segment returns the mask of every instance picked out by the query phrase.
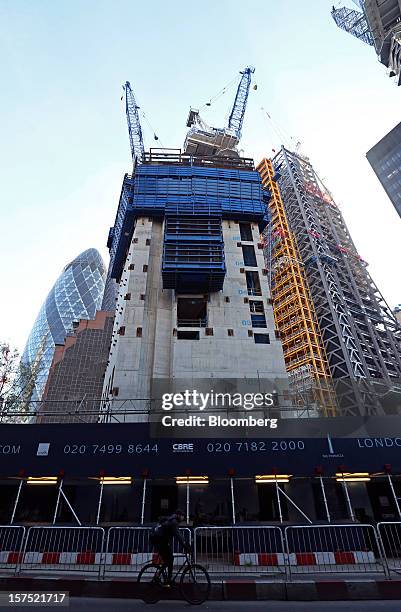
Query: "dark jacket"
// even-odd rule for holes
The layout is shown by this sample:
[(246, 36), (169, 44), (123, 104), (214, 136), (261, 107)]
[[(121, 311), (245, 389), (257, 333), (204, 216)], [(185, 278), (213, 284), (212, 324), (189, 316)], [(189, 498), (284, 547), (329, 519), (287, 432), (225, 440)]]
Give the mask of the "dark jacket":
[(175, 537), (181, 544), (181, 545), (186, 546), (185, 540), (179, 531), (177, 516), (174, 514), (169, 517), (161, 522), (155, 527), (154, 532), (154, 536), (158, 539), (167, 542), (171, 543)]

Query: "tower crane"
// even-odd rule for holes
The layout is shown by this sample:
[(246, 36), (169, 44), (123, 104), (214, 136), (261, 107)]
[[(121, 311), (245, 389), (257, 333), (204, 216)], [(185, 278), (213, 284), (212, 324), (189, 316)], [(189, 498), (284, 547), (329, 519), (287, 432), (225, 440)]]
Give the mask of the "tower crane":
[(248, 98), (252, 76), (256, 68), (249, 66), (240, 72), (241, 78), (237, 90), (233, 106), (229, 117), (228, 126), (224, 128), (217, 128), (207, 125), (204, 120), (200, 117), (199, 110), (191, 108), (189, 114), (187, 121), (187, 125), (190, 129), (187, 134), (184, 146), (184, 152), (191, 155), (210, 156), (218, 155), (229, 157), (238, 156), (237, 146), (241, 137), (241, 132)]
[(136, 102), (134, 94), (131, 87), (130, 82), (127, 81), (123, 87), (125, 94), (126, 114), (129, 134), (131, 153), (133, 162), (140, 164), (144, 159), (144, 146), (141, 126), (140, 123), (138, 111), (139, 107)]

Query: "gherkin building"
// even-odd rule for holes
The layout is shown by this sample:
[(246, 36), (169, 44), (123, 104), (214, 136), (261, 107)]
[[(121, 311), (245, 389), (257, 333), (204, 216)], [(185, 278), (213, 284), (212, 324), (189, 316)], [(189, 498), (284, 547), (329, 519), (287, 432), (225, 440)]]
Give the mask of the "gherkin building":
[(93, 319), (101, 305), (105, 286), (106, 270), (104, 263), (99, 253), (96, 249), (91, 248), (83, 252), (65, 266), (61, 274), (50, 291), (39, 312), (29, 336), (20, 362), (30, 369), (32, 379), (29, 400), (36, 401), (41, 399), (46, 383), (53, 357), (55, 345), (63, 343), (67, 335), (72, 332), (74, 322), (80, 319)]

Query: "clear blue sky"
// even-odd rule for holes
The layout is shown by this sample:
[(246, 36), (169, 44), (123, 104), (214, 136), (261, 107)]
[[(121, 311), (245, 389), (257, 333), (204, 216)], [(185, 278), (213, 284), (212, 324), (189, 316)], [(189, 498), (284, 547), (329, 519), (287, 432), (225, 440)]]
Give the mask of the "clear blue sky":
[[(365, 152), (400, 120), (400, 89), (386, 76), (385, 69), (377, 62), (373, 50), (335, 27), (330, 15), (330, 0), (252, 0), (203, 0), (195, 4), (178, 0), (143, 2), (132, 0), (0, 0), (0, 37), (2, 68), (0, 173), (2, 222), (0, 337), (22, 348), (42, 302), (64, 265), (85, 248), (97, 247), (107, 262), (106, 238), (116, 212), (123, 174), (130, 169), (129, 145), (121, 96), (121, 83), (130, 79), (142, 107), (164, 146), (182, 147), (189, 106), (200, 106), (216, 93), (246, 64), (255, 64), (258, 90), (251, 93), (240, 147), (257, 161), (280, 145), (280, 138), (260, 110), (264, 106), (287, 137), (302, 141), (302, 153), (307, 154), (340, 205), (361, 255), (369, 261), (371, 273), (392, 307), (401, 301), (400, 260), (401, 222), (366, 161)], [(203, 117), (213, 125), (222, 125), (235, 93), (232, 87)], [(152, 134), (143, 120), (146, 146), (153, 146)]]

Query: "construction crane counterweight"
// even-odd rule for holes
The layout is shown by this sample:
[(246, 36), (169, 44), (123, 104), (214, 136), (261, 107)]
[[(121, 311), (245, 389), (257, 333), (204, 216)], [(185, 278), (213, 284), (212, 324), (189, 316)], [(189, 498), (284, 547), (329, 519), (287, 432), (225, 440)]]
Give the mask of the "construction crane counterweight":
[(188, 116), (187, 125), (190, 129), (187, 134), (184, 146), (185, 153), (196, 155), (238, 157), (237, 146), (241, 137), (241, 133), (251, 82), (252, 75), (255, 71), (255, 68), (249, 66), (240, 72), (241, 78), (237, 90), (233, 106), (230, 115), (227, 128), (217, 128), (207, 125), (204, 120), (200, 117), (199, 110), (191, 108)]

